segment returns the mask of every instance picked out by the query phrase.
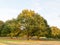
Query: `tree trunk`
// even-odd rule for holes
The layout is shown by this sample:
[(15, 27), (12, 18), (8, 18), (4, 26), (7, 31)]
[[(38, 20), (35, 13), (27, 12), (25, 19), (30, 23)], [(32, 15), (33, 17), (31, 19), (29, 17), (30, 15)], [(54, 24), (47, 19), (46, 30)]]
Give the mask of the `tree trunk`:
[(37, 36), (38, 41), (39, 40), (39, 36)]
[(29, 40), (29, 33), (27, 33), (27, 40)]

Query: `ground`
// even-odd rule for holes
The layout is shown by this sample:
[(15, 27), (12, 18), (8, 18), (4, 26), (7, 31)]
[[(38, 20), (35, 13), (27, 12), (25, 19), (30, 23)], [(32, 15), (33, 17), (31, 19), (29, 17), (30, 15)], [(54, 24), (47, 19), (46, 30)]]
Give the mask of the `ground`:
[(60, 41), (54, 40), (54, 41), (42, 40), (20, 40), (12, 39), (0, 38), (0, 45), (60, 45)]
[(4, 42), (1, 42), (0, 45), (60, 45), (60, 41), (23, 41), (17, 42), (19, 41), (15, 42), (17, 41), (14, 42), (12, 41), (8, 41)]

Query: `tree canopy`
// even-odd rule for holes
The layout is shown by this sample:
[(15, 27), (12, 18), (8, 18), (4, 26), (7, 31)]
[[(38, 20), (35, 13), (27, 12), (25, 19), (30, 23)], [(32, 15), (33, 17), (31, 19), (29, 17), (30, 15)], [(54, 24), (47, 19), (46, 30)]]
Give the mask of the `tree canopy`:
[(59, 29), (56, 27), (50, 27), (48, 24), (46, 19), (44, 18), (39, 14), (34, 11), (26, 9), (25, 10), (21, 10), (23, 11), (18, 15), (16, 19), (8, 20), (6, 22), (0, 21), (0, 36), (5, 36), (13, 38), (11, 37), (17, 37), (26, 36), (28, 40), (30, 37), (37, 36), (38, 40), (40, 36), (41, 37), (45, 37), (49, 38), (52, 37), (56, 37), (60, 38), (60, 29)]

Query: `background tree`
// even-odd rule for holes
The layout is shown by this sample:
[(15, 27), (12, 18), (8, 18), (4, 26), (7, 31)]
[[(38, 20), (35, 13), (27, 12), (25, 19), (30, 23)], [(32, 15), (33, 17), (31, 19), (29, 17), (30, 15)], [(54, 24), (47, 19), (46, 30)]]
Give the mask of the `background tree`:
[(17, 19), (14, 19), (6, 21), (3, 29), (2, 34), (4, 36), (10, 36), (12, 38), (13, 37), (17, 37), (19, 35), (20, 31), (20, 24), (15, 20)]
[(52, 37), (55, 38), (60, 38), (60, 29), (54, 26), (52, 26), (51, 29), (52, 33)]
[(4, 24), (4, 22), (2, 21), (0, 21), (0, 35), (1, 37), (1, 32), (3, 28)]

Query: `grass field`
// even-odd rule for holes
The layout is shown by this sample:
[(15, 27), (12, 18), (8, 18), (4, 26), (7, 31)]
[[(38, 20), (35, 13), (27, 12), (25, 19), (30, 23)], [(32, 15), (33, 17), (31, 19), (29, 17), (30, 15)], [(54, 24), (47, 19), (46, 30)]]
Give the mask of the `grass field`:
[(22, 40), (10, 39), (4, 38), (0, 38), (0, 45), (60, 45), (60, 41), (47, 41), (43, 40), (45, 41), (39, 40)]

